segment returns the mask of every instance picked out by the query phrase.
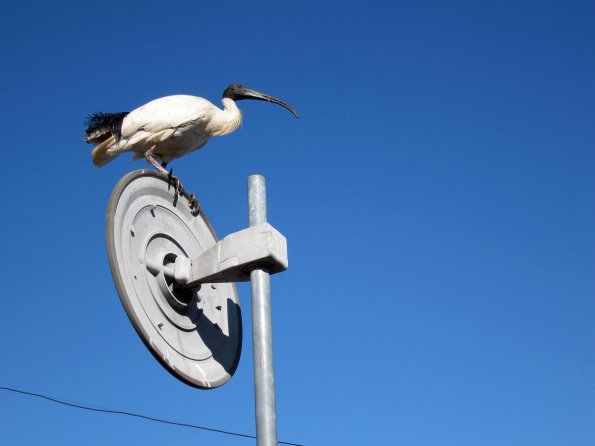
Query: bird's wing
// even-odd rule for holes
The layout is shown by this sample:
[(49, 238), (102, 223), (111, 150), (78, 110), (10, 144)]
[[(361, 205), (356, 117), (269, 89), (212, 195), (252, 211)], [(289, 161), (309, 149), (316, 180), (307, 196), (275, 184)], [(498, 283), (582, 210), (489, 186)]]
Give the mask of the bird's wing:
[(170, 131), (206, 120), (209, 115), (216, 107), (211, 103), (205, 99), (198, 97), (186, 95), (175, 95), (161, 98), (152, 101), (132, 111), (124, 118), (121, 131), (123, 140), (129, 140), (135, 136), (146, 135), (155, 135), (164, 132)]

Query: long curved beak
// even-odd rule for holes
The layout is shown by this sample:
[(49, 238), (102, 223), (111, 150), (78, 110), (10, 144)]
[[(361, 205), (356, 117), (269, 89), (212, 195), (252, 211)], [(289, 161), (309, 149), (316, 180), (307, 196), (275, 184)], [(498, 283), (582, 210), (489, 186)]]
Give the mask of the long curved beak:
[(260, 100), (277, 104), (287, 109), (297, 118), (299, 117), (298, 113), (295, 109), (285, 102), (279, 99), (264, 93), (263, 93), (244, 87), (238, 95), (237, 99), (249, 99)]

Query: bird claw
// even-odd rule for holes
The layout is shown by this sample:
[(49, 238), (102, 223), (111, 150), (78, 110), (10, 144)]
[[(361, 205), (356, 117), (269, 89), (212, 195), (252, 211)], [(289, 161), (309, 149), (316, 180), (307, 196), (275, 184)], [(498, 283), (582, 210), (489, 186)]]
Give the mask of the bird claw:
[(200, 211), (200, 204), (194, 193), (191, 193), (188, 199), (189, 201), (189, 207), (192, 212), (198, 214)]
[(174, 206), (176, 205), (180, 194), (184, 195), (188, 200), (188, 205), (190, 209), (193, 214), (198, 214), (200, 211), (200, 204), (194, 193), (188, 194), (182, 185), (180, 179), (173, 175), (173, 167), (168, 174), (168, 191), (171, 186), (175, 187), (174, 188)]
[(172, 185), (176, 185), (174, 186), (179, 187), (180, 186), (180, 182), (179, 178), (173, 175), (173, 168), (171, 168), (168, 174), (168, 188)]
[(183, 189), (181, 182), (179, 178), (173, 175), (173, 168), (171, 168), (168, 175), (168, 191), (171, 186), (175, 187), (174, 188), (174, 206), (176, 204), (179, 197), (179, 194)]

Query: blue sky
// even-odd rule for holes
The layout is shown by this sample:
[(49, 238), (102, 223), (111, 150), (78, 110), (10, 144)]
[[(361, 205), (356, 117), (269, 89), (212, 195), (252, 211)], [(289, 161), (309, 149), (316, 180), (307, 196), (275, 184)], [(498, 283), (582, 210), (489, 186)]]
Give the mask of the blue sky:
[[(153, 359), (132, 328), (116, 294), (106, 257), (104, 223), (108, 196), (121, 175), (147, 165), (124, 156), (101, 169), (93, 167), (83, 136), (83, 121), (91, 112), (130, 110), (157, 97), (179, 93), (201, 95), (217, 104), (226, 85), (236, 81), (285, 99), (301, 113), (298, 121), (283, 109), (258, 102), (242, 101), (243, 128), (172, 164), (188, 188), (195, 191), (220, 237), (246, 227), (246, 177), (257, 172), (267, 178), (270, 222), (288, 238), (290, 269), (272, 279), (274, 339), (279, 439), (310, 445), (591, 445), (595, 443), (595, 273), (595, 26), (595, 3), (586, 1), (322, 2), (109, 2), (55, 2), (4, 2), (0, 9), (2, 59), (0, 124), (4, 152), (3, 283), (3, 348), (0, 385), (40, 392), (71, 401), (245, 433), (254, 434), (249, 286), (239, 285), (245, 330), (243, 353), (237, 372), (227, 385), (209, 392), (195, 390), (175, 380)], [(47, 444), (244, 445), (253, 441), (58, 406), (38, 399), (0, 392), (0, 444)]]

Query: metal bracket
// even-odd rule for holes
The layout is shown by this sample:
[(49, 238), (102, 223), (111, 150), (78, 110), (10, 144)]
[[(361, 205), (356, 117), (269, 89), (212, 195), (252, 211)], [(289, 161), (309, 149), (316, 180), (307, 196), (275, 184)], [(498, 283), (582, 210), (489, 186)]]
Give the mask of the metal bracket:
[(268, 223), (263, 223), (231, 234), (216, 243), (197, 257), (190, 259), (181, 256), (175, 257), (174, 267), (163, 262), (161, 258), (153, 260), (145, 259), (146, 267), (155, 274), (163, 271), (165, 276), (175, 280), (180, 288), (193, 288), (203, 283), (221, 283), (245, 281), (249, 281), (251, 271), (258, 268), (266, 268), (271, 274), (281, 272), (287, 269), (288, 265), (287, 246), (286, 238)]
[(231, 234), (226, 237), (204, 252), (196, 259), (192, 259), (190, 273), (190, 281), (187, 286), (194, 286), (200, 283), (219, 283), (245, 281), (250, 281), (250, 272), (257, 268), (266, 268), (271, 274), (281, 272), (287, 269), (288, 263), (286, 238), (267, 222)]

